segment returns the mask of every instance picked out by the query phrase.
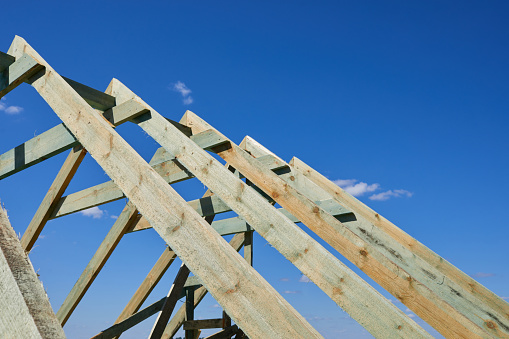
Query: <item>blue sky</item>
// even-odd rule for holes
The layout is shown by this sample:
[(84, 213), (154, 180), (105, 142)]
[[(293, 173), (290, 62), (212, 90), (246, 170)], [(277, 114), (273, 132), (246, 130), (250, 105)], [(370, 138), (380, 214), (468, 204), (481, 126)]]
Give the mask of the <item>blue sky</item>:
[[(0, 50), (6, 52), (15, 34), (23, 37), (61, 74), (103, 91), (115, 76), (167, 117), (178, 120), (189, 108), (238, 143), (248, 134), (287, 161), (296, 156), (358, 196), (362, 201), (502, 297), (509, 297), (508, 235), (507, 209), (508, 175), (509, 80), (508, 4), (502, 1), (480, 2), (466, 1), (316, 2), (292, 1), (230, 2), (226, 1), (58, 2), (45, 3), (27, 1), (2, 3), (2, 28)], [(164, 248), (164, 243), (154, 231), (127, 234), (64, 329), (70, 338), (87, 338), (110, 326)], [(78, 214), (50, 221), (30, 256), (49, 294), (54, 309), (58, 308), (126, 202), (121, 201), (102, 206), (96, 213)], [(255, 268), (325, 336), (354, 338), (370, 336), (311, 283), (304, 282), (299, 272), (260, 237), (255, 238)], [(58, 118), (32, 88), (23, 84), (0, 101), (0, 154), (59, 123)], [(22, 235), (65, 157), (64, 153), (0, 182), (0, 199), (9, 212), (14, 229)], [(66, 193), (70, 193), (109, 180), (101, 168), (88, 156)], [(117, 130), (148, 160), (158, 146), (135, 126), (124, 125)], [(191, 182), (174, 186), (186, 199), (196, 199), (205, 191), (202, 184)], [(147, 303), (153, 302), (166, 294), (179, 265), (175, 263)], [(220, 317), (220, 309), (210, 297), (197, 310), (197, 317)], [(127, 339), (146, 335), (154, 321), (149, 320), (125, 335)]]

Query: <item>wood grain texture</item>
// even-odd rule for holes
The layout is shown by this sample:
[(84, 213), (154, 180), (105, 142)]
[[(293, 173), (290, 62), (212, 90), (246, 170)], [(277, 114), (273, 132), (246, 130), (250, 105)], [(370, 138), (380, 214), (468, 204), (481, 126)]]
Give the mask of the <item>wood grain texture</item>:
[(0, 206), (0, 288), (1, 294), (0, 303), (2, 307), (0, 313), (0, 337), (5, 338), (65, 338), (65, 335), (53, 311), (46, 293), (33, 268), (30, 261), (22, 248), (18, 238), (8, 219), (6, 211)]
[[(509, 318), (509, 304), (492, 292), (467, 275), (383, 217), (355, 198), (350, 195), (298, 158), (294, 157), (291, 161), (290, 165), (321, 187), (342, 204), (355, 211), (356, 215), (361, 216), (397, 241), (415, 255), (424, 260), (433, 268), (429, 278), (437, 285), (442, 285), (448, 288), (453, 292), (458, 292), (465, 301), (453, 305), (455, 309), (464, 313), (479, 314), (479, 312), (470, 312), (469, 307), (483, 308), (476, 322), (486, 331), (495, 337), (507, 337)], [(402, 300), (407, 296), (402, 295)]]
[(21, 240), (21, 244), (25, 251), (29, 252), (32, 248), (36, 241), (56, 207), (58, 202), (67, 188), (70, 182), (84, 158), (87, 152), (79, 145), (73, 148), (64, 162), (62, 166), (31, 221)]
[[(33, 86), (102, 168), (115, 182), (153, 227), (187, 265), (193, 273), (201, 277), (209, 291), (230, 315), (234, 315), (245, 332), (251, 336), (308, 338), (322, 337), (252, 268), (166, 183), (103, 118), (80, 97), (23, 39), (16, 36), (8, 53), (16, 57), (25, 52), (45, 67), (45, 72), (31, 82)], [(202, 261), (205, 253), (210, 260)], [(164, 126), (169, 125), (174, 129), (166, 120)], [(111, 91), (106, 93), (115, 96)]]

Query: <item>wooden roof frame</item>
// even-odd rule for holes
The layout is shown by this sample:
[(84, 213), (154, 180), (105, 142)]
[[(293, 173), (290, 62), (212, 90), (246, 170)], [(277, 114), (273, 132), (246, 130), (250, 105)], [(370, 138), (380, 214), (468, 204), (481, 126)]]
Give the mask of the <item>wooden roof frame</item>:
[[(221, 322), (217, 318), (206, 322), (193, 320), (193, 309), (209, 291), (226, 312), (218, 337), (245, 336), (255, 338), (320, 338), (320, 334), (252, 267), (252, 232), (256, 231), (352, 317), (377, 338), (408, 338), (431, 337), (423, 329), (299, 227), (295, 223), (301, 222), (443, 335), (452, 338), (509, 337), (509, 304), (295, 157), (288, 164), (249, 136), (238, 146), (194, 113), (188, 110), (178, 123), (162, 116), (118, 80), (113, 79), (104, 93), (61, 76), (21, 37), (16, 36), (7, 54), (0, 52), (0, 98), (24, 82), (32, 85), (63, 122), (59, 125), (0, 156), (0, 180), (66, 150), (70, 152), (22, 238), (20, 246), (28, 253), (49, 220), (126, 197), (129, 201), (57, 313), (59, 324), (64, 325), (125, 233), (151, 228), (157, 231), (168, 246), (113, 326), (93, 338), (112, 338), (156, 312), (160, 313), (149, 338), (171, 338), (185, 322), (186, 338), (196, 336), (201, 326), (215, 326)], [(87, 151), (113, 180), (64, 197), (65, 191)], [(162, 146), (148, 164), (115, 130), (115, 126), (127, 122), (135, 123)], [(141, 306), (177, 255), (183, 264), (168, 295), (154, 304), (140, 311)], [(210, 189), (202, 199), (186, 202), (169, 184), (195, 177)], [(215, 214), (234, 210), (238, 217), (213, 222)], [(176, 301), (184, 295), (187, 301), (170, 320)], [(226, 168), (208, 152), (217, 154), (227, 162)], [(236, 234), (229, 245), (221, 236), (227, 234)], [(7, 333), (10, 325), (0, 322), (0, 333)], [(236, 252), (245, 245), (244, 258)], [(276, 202), (283, 208), (274, 208)]]

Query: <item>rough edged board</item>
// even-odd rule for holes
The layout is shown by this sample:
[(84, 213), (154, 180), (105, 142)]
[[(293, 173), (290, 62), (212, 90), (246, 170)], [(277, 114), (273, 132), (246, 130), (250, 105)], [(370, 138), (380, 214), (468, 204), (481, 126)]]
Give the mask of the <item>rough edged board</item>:
[[(44, 73), (31, 80), (31, 84), (46, 101), (80, 142), (103, 169), (115, 182), (153, 227), (178, 255), (194, 274), (199, 276), (206, 284), (207, 289), (248, 335), (253, 337), (280, 338), (284, 337), (305, 338), (321, 338), (320, 334), (250, 266), (246, 263), (244, 259), (229, 246), (227, 242), (182, 199), (104, 119), (79, 96), (21, 37), (16, 36), (9, 50), (9, 55), (18, 56), (27, 53), (46, 68)], [(209, 260), (203, 261), (206, 256)]]
[(6, 211), (0, 206), (0, 307), (0, 338), (66, 338), (63, 330), (54, 314), (45, 291), (20, 243), (18, 238), (8, 219)]

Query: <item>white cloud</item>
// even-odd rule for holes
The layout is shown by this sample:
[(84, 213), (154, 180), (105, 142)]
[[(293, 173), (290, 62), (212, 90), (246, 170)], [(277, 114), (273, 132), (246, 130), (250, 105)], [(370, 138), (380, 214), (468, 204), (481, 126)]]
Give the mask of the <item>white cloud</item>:
[(337, 185), (342, 188), (348, 193), (356, 197), (361, 196), (368, 192), (372, 192), (378, 189), (381, 186), (377, 183), (368, 185), (367, 183), (363, 182), (359, 182), (355, 179), (340, 179), (332, 181)]
[(23, 110), (23, 108), (19, 106), (8, 106), (8, 107), (4, 109), (5, 113), (12, 115), (15, 115), (21, 113)]
[(105, 213), (105, 211), (96, 206), (79, 212), (81, 214), (84, 216), (91, 217), (94, 219), (100, 219)]
[(475, 278), (479, 278), (492, 277), (496, 275), (493, 273), (478, 272), (472, 275), (471, 276)]
[(390, 190), (376, 194), (371, 195), (369, 198), (370, 200), (383, 201), (387, 200), (392, 197), (404, 197), (402, 196), (408, 197), (412, 197), (413, 193), (406, 190), (400, 189), (396, 190)]
[(215, 304), (210, 307), (214, 308), (218, 308), (222, 307), (218, 304)]
[(408, 317), (413, 318), (415, 317), (415, 314), (409, 313), (411, 314), (407, 314)]
[(114, 220), (118, 219), (118, 216), (116, 215), (111, 215), (110, 218), (112, 219), (116, 219)]
[(287, 294), (297, 294), (301, 292), (299, 291), (291, 291), (287, 290), (282, 293)]
[(0, 104), (0, 111), (4, 111), (7, 114), (11, 115), (15, 115), (21, 113), (23, 110), (23, 108), (19, 106), (10, 106), (5, 103), (6, 102), (5, 97), (1, 99)]
[(509, 297), (500, 297), (504, 300), (509, 300)]
[(183, 99), (183, 103), (184, 105), (188, 105), (192, 103), (193, 99), (190, 95), (191, 91), (183, 82), (179, 81), (176, 81), (171, 88), (175, 91), (180, 93), (182, 95)]
[(286, 282), (290, 280), (289, 278), (282, 278), (278, 280), (281, 281), (282, 281)]
[(312, 281), (307, 277), (308, 276), (302, 275), (299, 280), (299, 282), (302, 282), (307, 283)]

